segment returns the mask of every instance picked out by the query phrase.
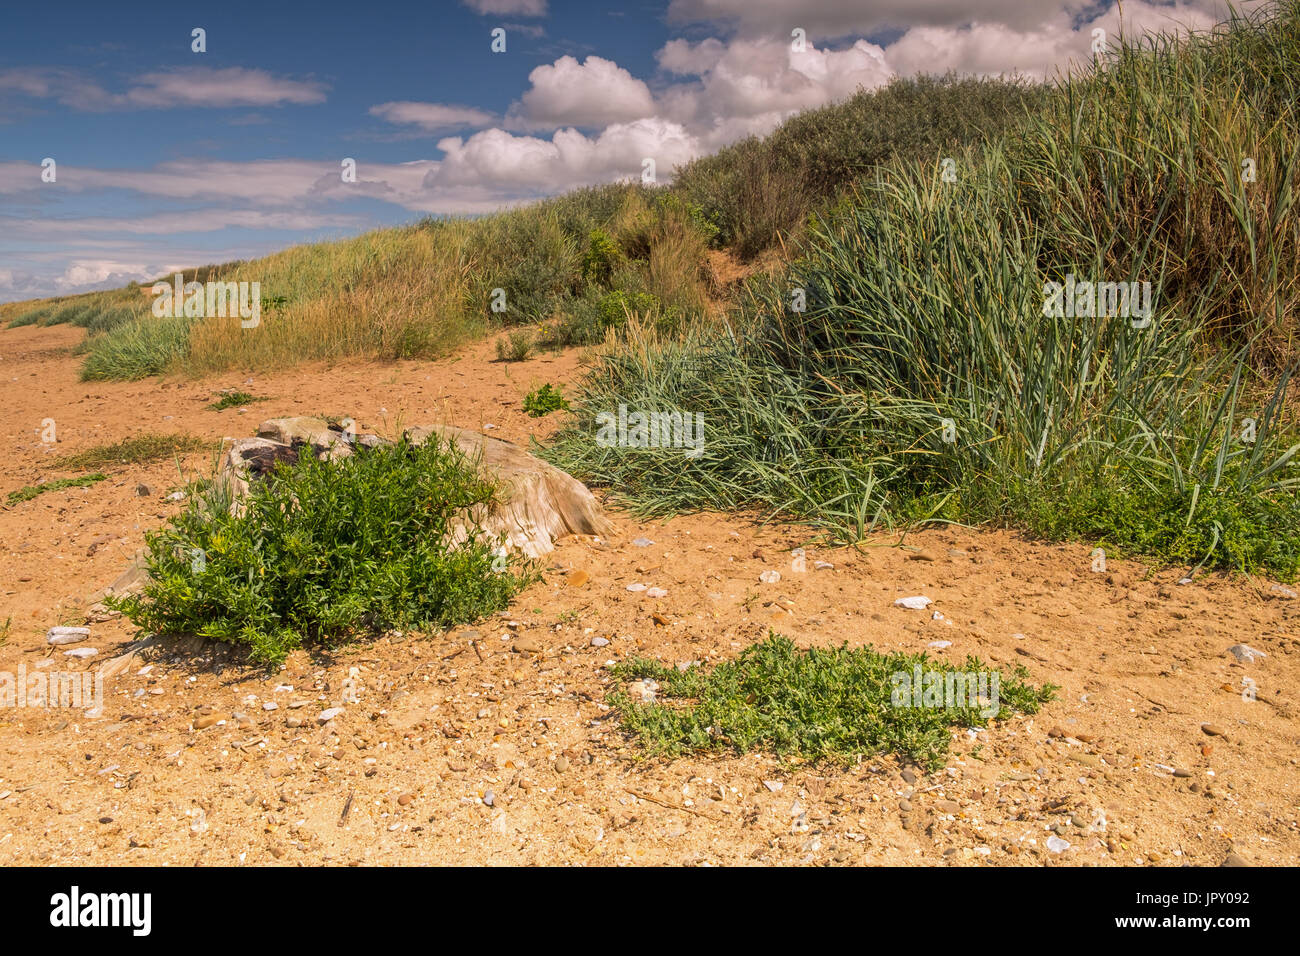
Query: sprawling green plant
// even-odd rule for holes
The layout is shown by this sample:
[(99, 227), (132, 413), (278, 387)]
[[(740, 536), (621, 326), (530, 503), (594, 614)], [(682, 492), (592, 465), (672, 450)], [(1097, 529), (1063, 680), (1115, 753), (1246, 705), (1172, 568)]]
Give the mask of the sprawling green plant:
[[(675, 756), (687, 752), (749, 751), (759, 749), (787, 758), (844, 763), (885, 753), (911, 759), (931, 771), (943, 766), (948, 753), (952, 726), (976, 727), (1018, 711), (1032, 714), (1054, 697), (1054, 685), (1032, 686), (1024, 667), (1004, 676), (970, 655), (959, 667), (921, 654), (881, 653), (868, 646), (799, 649), (789, 639), (771, 632), (768, 638), (745, 649), (735, 660), (681, 670), (641, 657), (622, 662), (612, 670), (618, 684), (608, 697), (623, 725), (649, 755)], [(896, 696), (899, 675), (910, 678), (917, 670), (940, 677), (984, 675), (986, 687), (998, 687), (985, 704), (965, 699), (944, 701), (950, 706), (908, 706), (916, 699)], [(659, 685), (659, 700), (645, 704), (627, 693), (622, 682), (650, 678)]]
[(255, 661), (275, 663), (296, 647), (311, 643), (331, 645), (356, 634), (392, 628), (445, 627), (476, 619), (504, 608), (512, 595), (531, 580), (531, 571), (495, 552), (498, 545), (465, 520), (494, 505), (496, 489), (454, 445), (435, 439), (418, 447), (402, 441), (329, 462), (305, 455), (294, 465), (280, 465), (266, 480), (255, 483), (240, 509), (231, 510), (226, 486), (216, 483), (165, 528), (147, 535), (146, 567), (151, 578), (142, 593), (113, 602), (141, 628), (154, 633), (195, 634), (249, 647)]

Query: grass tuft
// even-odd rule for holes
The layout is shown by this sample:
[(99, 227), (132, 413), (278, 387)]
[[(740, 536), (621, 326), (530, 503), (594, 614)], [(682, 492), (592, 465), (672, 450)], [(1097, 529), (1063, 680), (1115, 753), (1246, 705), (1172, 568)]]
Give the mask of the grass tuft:
[(157, 433), (145, 433), (113, 443), (96, 446), (81, 452), (59, 458), (54, 465), (64, 468), (103, 467), (125, 464), (144, 464), (199, 450), (212, 444), (196, 436), (180, 433), (167, 434)]

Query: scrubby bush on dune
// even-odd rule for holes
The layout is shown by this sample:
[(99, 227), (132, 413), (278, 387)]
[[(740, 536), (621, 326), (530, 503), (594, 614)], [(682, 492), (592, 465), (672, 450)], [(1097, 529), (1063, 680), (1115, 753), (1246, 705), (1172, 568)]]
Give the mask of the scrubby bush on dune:
[(216, 484), (168, 526), (147, 536), (147, 567), (151, 580), (140, 594), (113, 602), (138, 626), (153, 633), (198, 635), (248, 647), (253, 661), (276, 663), (297, 646), (332, 646), (355, 635), (383, 630), (446, 627), (474, 620), (503, 609), (513, 595), (533, 578), (513, 557), (503, 568), (495, 553), (497, 543), (476, 532), (459, 541), (457, 529), (465, 511), (493, 503), (497, 490), (458, 448), (436, 438), (419, 447), (400, 441), (329, 462), (305, 454), (296, 465), (281, 465), (265, 480), (254, 483), (241, 511), (233, 515), (221, 484)]

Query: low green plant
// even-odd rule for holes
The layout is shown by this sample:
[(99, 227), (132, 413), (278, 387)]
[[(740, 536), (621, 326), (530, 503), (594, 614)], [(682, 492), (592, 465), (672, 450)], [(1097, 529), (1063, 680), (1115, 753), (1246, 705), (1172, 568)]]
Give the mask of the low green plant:
[(493, 507), (497, 489), (456, 446), (436, 438), (418, 447), (403, 440), (330, 462), (304, 455), (295, 465), (281, 464), (267, 479), (254, 484), (238, 513), (232, 513), (226, 487), (216, 483), (164, 528), (146, 535), (146, 567), (151, 580), (140, 594), (110, 602), (143, 630), (163, 634), (194, 634), (248, 647), (253, 661), (274, 664), (296, 647), (313, 644), (331, 646), (364, 633), (449, 626), (472, 621), (505, 608), (511, 597), (534, 578), (530, 568), (498, 554), (497, 543), (475, 529), (460, 535), (467, 516)]
[[(696, 666), (683, 670), (640, 657), (618, 663), (611, 671), (619, 685), (607, 698), (625, 728), (649, 756), (677, 756), (689, 752), (766, 751), (783, 758), (848, 764), (861, 757), (894, 754), (934, 771), (946, 763), (952, 727), (981, 727), (1014, 711), (1032, 714), (1054, 697), (1054, 685), (1033, 686), (1023, 666), (1007, 676), (989, 669), (972, 655), (960, 666), (929, 658), (926, 654), (880, 653), (869, 646), (799, 649), (787, 638), (770, 631), (768, 638), (745, 649), (737, 658), (708, 668)], [(992, 688), (997, 673), (996, 699), (977, 703), (965, 694), (949, 706), (911, 706), (912, 697), (897, 697), (901, 674), (910, 681), (918, 668), (925, 674), (962, 674), (964, 680), (985, 673), (985, 687)], [(652, 678), (659, 686), (654, 703), (636, 701), (624, 688), (625, 682)]]
[(567, 410), (569, 406), (560, 389), (548, 383), (530, 391), (523, 400), (523, 409), (531, 417), (538, 418), (558, 410)]
[(85, 487), (106, 479), (106, 475), (102, 473), (94, 473), (78, 477), (57, 479), (22, 488), (9, 493), (7, 497), (7, 504), (11, 506), (23, 502), (30, 500), (44, 493), (74, 487)]
[(241, 407), (266, 400), (265, 398), (255, 396), (250, 393), (238, 390), (223, 392), (218, 400), (208, 405), (207, 409), (218, 411), (236, 407)]

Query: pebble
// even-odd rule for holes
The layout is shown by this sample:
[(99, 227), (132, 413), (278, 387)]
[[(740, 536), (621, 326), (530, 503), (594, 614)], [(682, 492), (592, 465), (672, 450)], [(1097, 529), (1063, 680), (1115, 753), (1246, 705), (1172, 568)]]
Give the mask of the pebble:
[(136, 495), (142, 497), (151, 497), (154, 493), (153, 489), (148, 484), (141, 483), (136, 486)]
[(607, 646), (611, 643), (607, 638), (598, 636), (593, 638), (590, 643), (591, 646), (596, 647), (602, 647)]
[(632, 545), (639, 547), (647, 547), (654, 544), (653, 540), (643, 537), (638, 537), (632, 541)]
[(901, 771), (901, 777), (906, 783), (915, 785), (918, 778), (913, 770), (906, 768)]
[(626, 589), (630, 592), (639, 592), (647, 590), (647, 585), (640, 583), (634, 583), (627, 586)]
[(513, 644), (513, 649), (517, 652), (523, 654), (537, 654), (543, 652), (543, 647), (538, 639), (526, 636), (517, 638)]
[(1268, 656), (1266, 653), (1252, 648), (1248, 645), (1242, 644), (1236, 644), (1228, 649), (1238, 660), (1244, 663), (1249, 663), (1259, 658), (1264, 658)]
[(317, 717), (318, 723), (324, 725), (344, 712), (344, 708), (340, 707), (334, 707), (322, 711)]
[(900, 799), (898, 806), (901, 813), (910, 813), (912, 809), (912, 806), (909, 800), (905, 799)]
[(279, 705), (272, 701), (264, 702), (262, 706), (264, 711), (274, 711), (278, 709)]
[(833, 570), (835, 566), (833, 563), (819, 560), (814, 562), (814, 569), (819, 571), (822, 570)]
[(414, 795), (408, 792), (400, 795), (397, 799), (398, 805), (403, 807), (408, 806), (414, 799)]
[(924, 610), (934, 601), (930, 598), (925, 596), (912, 596), (898, 599), (893, 602), (894, 606), (898, 606), (916, 610)]
[(564, 773), (569, 768), (569, 758), (561, 753), (555, 760), (553, 765), (556, 772), (559, 773)]
[(48, 644), (56, 646), (78, 643), (88, 639), (90, 635), (90, 628), (84, 627), (55, 626), (47, 631), (46, 639)]
[(938, 556), (932, 549), (924, 548), (919, 551), (912, 553), (908, 556), (910, 560), (932, 562), (938, 560)]
[(1192, 776), (1191, 772), (1181, 768), (1176, 768), (1173, 772), (1173, 777), (1178, 778), (1189, 778)]
[(1201, 730), (1206, 734), (1212, 736), (1226, 736), (1226, 731), (1217, 725), (1209, 723), (1203, 723), (1201, 726)]
[(1054, 835), (1047, 838), (1046, 843), (1048, 849), (1054, 853), (1059, 853), (1070, 848), (1069, 842), (1057, 836)]
[(656, 587), (651, 587), (645, 592), (647, 597), (652, 598), (661, 598), (666, 597), (668, 592), (664, 589)]
[(766, 583), (771, 584), (779, 582), (782, 579), (780, 573), (774, 570), (767, 570), (759, 574), (758, 578), (761, 583)]
[(942, 649), (951, 646), (952, 641), (940, 640), (938, 641), (930, 642), (927, 647), (938, 649)]
[(194, 724), (195, 729), (201, 730), (211, 727), (229, 719), (230, 715), (222, 713), (213, 713), (202, 715), (195, 719)]
[(782, 790), (784, 786), (783, 781), (769, 780), (764, 780), (763, 783), (766, 788), (771, 792), (778, 792)]
[(78, 659), (86, 659), (94, 656), (98, 654), (98, 650), (93, 648), (78, 648), (64, 652), (65, 656), (72, 657)]
[(489, 790), (483, 795), (483, 803), (489, 807), (494, 806), (495, 800), (495, 795), (493, 791)]
[(1249, 867), (1252, 865), (1238, 854), (1234, 852), (1230, 852), (1221, 865), (1223, 867)]
[(959, 803), (952, 800), (945, 799), (936, 801), (935, 806), (940, 813), (955, 815), (960, 812), (961, 807)]
[(574, 572), (567, 577), (567, 585), (570, 587), (580, 587), (586, 584), (590, 579), (589, 573), (583, 570), (579, 570)]

